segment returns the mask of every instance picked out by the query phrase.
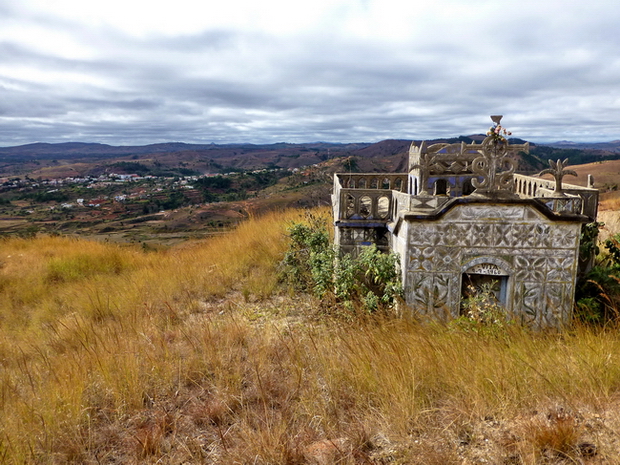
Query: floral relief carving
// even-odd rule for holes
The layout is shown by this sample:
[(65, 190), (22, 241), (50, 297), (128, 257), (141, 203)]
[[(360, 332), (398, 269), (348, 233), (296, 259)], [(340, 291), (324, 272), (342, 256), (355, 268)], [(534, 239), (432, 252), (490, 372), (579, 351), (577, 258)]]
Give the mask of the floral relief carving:
[(574, 249), (576, 247), (578, 240), (578, 233), (573, 229), (559, 226), (553, 229), (550, 233), (551, 246), (555, 248), (570, 248)]
[(433, 271), (434, 247), (411, 247), (409, 254), (409, 269), (419, 271)]
[(545, 275), (546, 257), (528, 257), (521, 255), (515, 257), (515, 262), (514, 264), (517, 271), (515, 275), (516, 279), (523, 281), (544, 282), (545, 280)]
[(554, 256), (547, 259), (547, 267), (546, 280), (549, 282), (571, 282), (574, 271), (575, 265), (574, 257), (564, 256), (566, 257), (560, 257)]

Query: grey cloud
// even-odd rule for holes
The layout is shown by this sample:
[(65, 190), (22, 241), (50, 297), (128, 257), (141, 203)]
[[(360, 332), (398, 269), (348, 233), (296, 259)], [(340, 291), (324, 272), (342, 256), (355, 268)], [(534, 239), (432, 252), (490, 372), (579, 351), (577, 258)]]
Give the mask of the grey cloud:
[[(505, 122), (523, 137), (557, 138), (580, 137), (619, 138), (614, 123), (620, 115), (618, 87), (620, 68), (617, 34), (613, 29), (605, 40), (590, 15), (583, 24), (559, 15), (557, 24), (530, 13), (491, 25), (429, 38), (423, 41), (389, 45), (351, 39), (335, 33), (326, 37), (303, 37), (288, 41), (269, 35), (222, 29), (170, 38), (161, 36), (138, 39), (107, 31), (91, 31), (84, 40), (101, 52), (93, 59), (71, 59), (37, 53), (18, 43), (0, 43), (0, 61), (5, 64), (27, 64), (45, 71), (70, 71), (95, 77), (76, 86), (43, 85), (0, 77), (0, 116), (3, 126), (1, 145), (46, 140), (75, 140), (133, 144), (171, 140), (217, 142), (256, 142), (325, 140), (342, 141), (372, 141), (384, 138), (426, 138), (483, 132), (489, 123), (488, 114), (499, 111), (506, 114)], [(609, 26), (607, 18), (601, 24)]]
[(207, 30), (200, 33), (189, 34), (175, 37), (157, 37), (148, 39), (143, 42), (143, 46), (148, 47), (155, 47), (162, 50), (184, 53), (194, 53), (204, 51), (220, 50), (234, 48), (238, 46), (239, 33), (235, 31), (222, 29), (216, 30)]

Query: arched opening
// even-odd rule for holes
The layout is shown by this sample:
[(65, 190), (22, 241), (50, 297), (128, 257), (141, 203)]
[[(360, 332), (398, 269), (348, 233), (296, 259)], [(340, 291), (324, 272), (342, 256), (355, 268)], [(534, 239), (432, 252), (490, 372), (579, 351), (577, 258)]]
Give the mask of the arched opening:
[(355, 213), (355, 198), (350, 194), (349, 193), (346, 197), (346, 216), (347, 218), (351, 218)]
[(359, 201), (359, 212), (362, 217), (366, 218), (371, 215), (372, 207), (372, 199), (368, 196), (362, 196)]
[(365, 189), (367, 186), (367, 182), (366, 178), (360, 178), (358, 182), (358, 188), (363, 189)]
[(389, 190), (390, 188), (390, 181), (388, 178), (384, 178), (381, 185), (381, 189)]
[(390, 202), (388, 197), (386, 196), (380, 196), (377, 202), (377, 214), (379, 218), (384, 219), (388, 217), (389, 213), (389, 208)]

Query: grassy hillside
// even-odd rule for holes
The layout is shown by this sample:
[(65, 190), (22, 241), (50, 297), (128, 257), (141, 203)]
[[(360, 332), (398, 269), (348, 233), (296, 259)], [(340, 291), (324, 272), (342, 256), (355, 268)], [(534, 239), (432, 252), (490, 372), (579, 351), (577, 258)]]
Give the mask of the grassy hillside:
[(0, 462), (11, 464), (117, 463), (322, 464), (619, 463), (620, 335), (614, 330), (576, 327), (562, 333), (532, 333), (516, 327), (484, 332), (387, 315), (356, 321), (328, 318), (311, 296), (293, 294), (278, 283), (278, 265), (287, 247), (286, 225), (304, 218), (299, 211), (286, 211), (248, 220), (226, 235), (158, 251), (57, 237), (2, 240), (0, 255)]

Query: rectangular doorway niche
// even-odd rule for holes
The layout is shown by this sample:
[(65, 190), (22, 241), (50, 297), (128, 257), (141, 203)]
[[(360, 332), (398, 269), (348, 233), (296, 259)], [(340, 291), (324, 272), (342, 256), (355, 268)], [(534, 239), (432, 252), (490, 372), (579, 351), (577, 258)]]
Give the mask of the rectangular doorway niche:
[(462, 300), (476, 296), (486, 291), (490, 291), (493, 295), (497, 303), (507, 309), (508, 297), (508, 293), (509, 275), (496, 265), (489, 263), (480, 263), (470, 268), (462, 274), (461, 296)]

